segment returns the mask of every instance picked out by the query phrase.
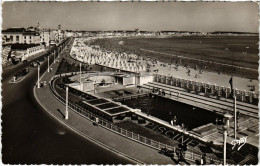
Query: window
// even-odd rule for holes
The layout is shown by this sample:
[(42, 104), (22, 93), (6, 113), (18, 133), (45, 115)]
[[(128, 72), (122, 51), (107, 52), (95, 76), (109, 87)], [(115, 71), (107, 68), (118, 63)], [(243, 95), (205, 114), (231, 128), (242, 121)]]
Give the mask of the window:
[(16, 42), (19, 42), (19, 36), (16, 36)]
[(10, 40), (13, 41), (13, 36), (10, 36)]
[(31, 35), (30, 38), (31, 40)]

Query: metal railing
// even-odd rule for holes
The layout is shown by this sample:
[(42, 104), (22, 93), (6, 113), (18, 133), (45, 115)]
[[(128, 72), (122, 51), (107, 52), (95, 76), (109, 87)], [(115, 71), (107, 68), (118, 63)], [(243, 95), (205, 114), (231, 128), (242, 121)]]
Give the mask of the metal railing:
[[(68, 102), (68, 106), (75, 112), (80, 115), (89, 120), (95, 122), (96, 117), (97, 118), (99, 119), (97, 123), (98, 125), (111, 131), (127, 138), (155, 149), (157, 150), (161, 150), (162, 148), (166, 148), (174, 151), (174, 155), (178, 151), (176, 147), (171, 146), (154, 140), (132, 132), (125, 129), (121, 128), (106, 120), (97, 115), (90, 112), (85, 109), (84, 109), (77, 105), (71, 104), (73, 103)], [(65, 99), (58, 94), (54, 87), (54, 79), (60, 77), (60, 75), (54, 75), (56, 76), (52, 77), (49, 83), (52, 94), (62, 103), (65, 105), (66, 102)], [(193, 153), (195, 152), (186, 151), (184, 155), (184, 159), (192, 161), (195, 162), (196, 160), (200, 161), (201, 159), (201, 154)], [(212, 160), (214, 164), (219, 165), (223, 163), (223, 161), (219, 159), (214, 158), (206, 157), (206, 163), (209, 164)], [(66, 76), (67, 76), (73, 73), (67, 73)]]

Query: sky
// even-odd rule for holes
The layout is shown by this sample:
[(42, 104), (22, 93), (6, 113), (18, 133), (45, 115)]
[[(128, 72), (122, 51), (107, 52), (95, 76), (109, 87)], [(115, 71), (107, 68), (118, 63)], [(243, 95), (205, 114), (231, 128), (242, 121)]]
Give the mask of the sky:
[(141, 30), (156, 31), (161, 30), (184, 31), (195, 31), (204, 32), (223, 31), (246, 32), (258, 32), (258, 4), (251, 2), (4, 2), (2, 6), (2, 19), (3, 17), (2, 28), (5, 29), (11, 27), (25, 27), (36, 26), (39, 21), (42, 28), (57, 28), (59, 23), (63, 29), (80, 30), (92, 31), (93, 30), (133, 30), (137, 28)]

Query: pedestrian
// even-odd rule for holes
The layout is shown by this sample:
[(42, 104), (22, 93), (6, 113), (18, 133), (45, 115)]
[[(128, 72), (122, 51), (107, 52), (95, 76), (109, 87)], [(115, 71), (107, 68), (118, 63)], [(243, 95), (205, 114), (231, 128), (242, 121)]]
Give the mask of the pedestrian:
[(166, 96), (164, 95), (166, 94), (164, 90), (162, 90), (162, 96)]
[(201, 158), (200, 161), (200, 165), (204, 165), (203, 155), (201, 155), (200, 158)]
[(210, 165), (213, 165), (214, 163), (214, 162), (213, 158), (210, 158)]
[(177, 118), (178, 117), (174, 116), (173, 123), (175, 126), (177, 123)]
[(206, 165), (206, 154), (204, 152), (202, 156), (203, 161), (203, 165)]
[(180, 152), (176, 152), (177, 158), (178, 158), (177, 161), (177, 165), (180, 161)]
[(182, 123), (181, 127), (184, 131), (185, 126), (184, 123)]

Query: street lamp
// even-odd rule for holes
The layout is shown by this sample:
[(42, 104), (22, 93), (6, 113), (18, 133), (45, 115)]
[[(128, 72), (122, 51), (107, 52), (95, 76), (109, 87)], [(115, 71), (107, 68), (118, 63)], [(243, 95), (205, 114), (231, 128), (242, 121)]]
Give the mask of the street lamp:
[(225, 124), (223, 127), (223, 132), (224, 130), (223, 135), (223, 165), (226, 166), (226, 148), (227, 134), (227, 128), (228, 128)]
[(54, 59), (53, 63), (55, 64), (55, 53), (54, 55)]
[(236, 131), (237, 133), (237, 115), (236, 102), (236, 95), (234, 95), (234, 139), (236, 139), (237, 135)]
[(68, 120), (68, 85), (66, 88), (66, 108), (65, 115), (65, 119)]
[(40, 65), (38, 65), (38, 75), (37, 88), (40, 88)]
[(82, 90), (82, 86), (81, 75), (81, 62), (80, 64), (80, 90)]
[(225, 115), (224, 113), (225, 124), (228, 128), (230, 126), (229, 123), (230, 120), (233, 116), (227, 113)]
[(225, 166), (226, 164), (226, 150), (227, 134), (227, 130), (229, 126), (229, 121), (233, 116), (227, 113), (224, 115), (224, 124), (222, 128), (223, 128), (223, 165)]
[(49, 61), (49, 55), (48, 57), (48, 67), (47, 71), (50, 72)]

